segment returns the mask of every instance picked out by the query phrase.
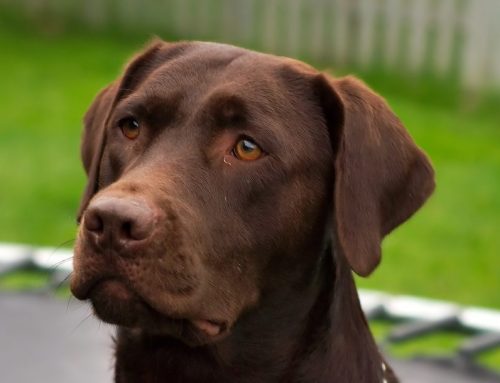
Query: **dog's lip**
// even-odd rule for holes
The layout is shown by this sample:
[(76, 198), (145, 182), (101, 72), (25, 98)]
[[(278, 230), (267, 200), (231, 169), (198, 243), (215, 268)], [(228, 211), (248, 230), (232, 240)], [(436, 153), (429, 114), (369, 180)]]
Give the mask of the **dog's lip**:
[(112, 280), (117, 279), (110, 276), (104, 275), (97, 275), (83, 280), (81, 279), (71, 279), (71, 292), (77, 299), (81, 300), (85, 300), (89, 299), (91, 295), (91, 291), (100, 284), (108, 280)]
[(215, 337), (225, 332), (227, 326), (225, 322), (221, 321), (202, 319), (194, 319), (189, 321), (193, 326), (201, 332), (210, 337)]
[(165, 313), (143, 297), (139, 295), (126, 283), (119, 278), (108, 276), (97, 277), (91, 278), (81, 283), (76, 284), (72, 286), (72, 292), (75, 297), (81, 300), (89, 299), (92, 295), (93, 291), (108, 282), (113, 282), (124, 287), (123, 291), (129, 291), (142, 301), (142, 303), (159, 316), (167, 320), (172, 321), (187, 322), (198, 332), (208, 338), (217, 338), (230, 330), (228, 324), (225, 320), (203, 318), (199, 317), (191, 318), (174, 316), (170, 314)]
[(97, 278), (88, 279), (84, 281), (75, 279), (74, 275), (71, 281), (70, 286), (72, 294), (79, 300), (85, 300), (89, 298), (89, 294), (91, 289), (99, 282), (99, 279)]
[(137, 295), (129, 286), (119, 279), (115, 278), (103, 278), (97, 282), (89, 289), (88, 294), (89, 297), (92, 297), (93, 292), (100, 287), (106, 287), (115, 298), (123, 300), (131, 299), (133, 297), (138, 297)]

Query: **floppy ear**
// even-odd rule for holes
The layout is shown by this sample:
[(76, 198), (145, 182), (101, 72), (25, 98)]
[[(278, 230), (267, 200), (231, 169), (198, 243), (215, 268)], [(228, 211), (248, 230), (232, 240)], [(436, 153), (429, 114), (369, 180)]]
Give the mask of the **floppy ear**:
[(87, 175), (87, 184), (80, 202), (80, 205), (77, 216), (77, 222), (80, 223), (83, 213), (92, 197), (98, 191), (98, 178), (99, 168), (105, 143), (105, 123), (111, 110), (111, 106), (116, 95), (117, 86), (113, 83), (105, 88), (97, 95), (84, 117), (84, 128), (82, 136), (81, 151), (82, 162)]
[(134, 58), (126, 68), (123, 76), (100, 92), (96, 97), (84, 117), (84, 127), (81, 146), (81, 156), (88, 180), (80, 204), (77, 216), (77, 222), (80, 223), (82, 216), (92, 197), (96, 194), (99, 189), (99, 169), (106, 141), (106, 125), (111, 112), (118, 101), (122, 99), (132, 92), (147, 76), (150, 71), (155, 68), (160, 61), (161, 57), (157, 54), (166, 43), (159, 40), (155, 41), (141, 53)]
[(359, 80), (351, 77), (333, 79), (321, 74), (320, 79), (320, 92), (331, 135), (333, 148), (335, 153), (334, 218), (336, 250), (342, 252), (353, 270), (361, 276), (368, 276), (380, 262), (381, 254), (381, 242), (383, 237), (407, 219), (422, 206), (434, 189), (434, 173), (428, 158), (415, 144), (401, 123), (382, 98), (373, 92)]

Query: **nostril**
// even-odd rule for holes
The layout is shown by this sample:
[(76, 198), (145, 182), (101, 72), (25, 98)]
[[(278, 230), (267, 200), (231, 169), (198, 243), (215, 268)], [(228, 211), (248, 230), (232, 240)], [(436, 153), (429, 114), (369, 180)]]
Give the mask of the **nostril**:
[(98, 234), (103, 232), (103, 228), (104, 226), (102, 218), (94, 211), (90, 212), (85, 217), (84, 222), (85, 228), (89, 231), (93, 232), (98, 233)]
[(131, 221), (125, 221), (122, 225), (122, 236), (126, 239), (135, 239), (132, 232), (133, 224)]
[(144, 217), (138, 218), (137, 216), (136, 220), (128, 220), (123, 222), (121, 229), (122, 238), (129, 240), (141, 240), (146, 238), (149, 236), (151, 229), (149, 222), (149, 220)]

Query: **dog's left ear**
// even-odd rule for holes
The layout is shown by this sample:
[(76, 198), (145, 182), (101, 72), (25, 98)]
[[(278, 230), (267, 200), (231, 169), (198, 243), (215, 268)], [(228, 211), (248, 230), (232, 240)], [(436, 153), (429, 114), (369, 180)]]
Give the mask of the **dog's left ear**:
[(116, 84), (112, 83), (102, 90), (96, 97), (89, 108), (84, 117), (84, 127), (82, 135), (80, 154), (87, 177), (87, 184), (80, 202), (80, 206), (77, 215), (77, 221), (79, 224), (84, 211), (93, 195), (97, 192), (98, 186), (98, 178), (99, 168), (105, 143), (105, 124), (111, 109), (111, 106), (116, 96), (117, 90)]
[(141, 53), (139, 54), (128, 64), (122, 77), (109, 85), (98, 94), (87, 111), (84, 118), (84, 128), (82, 136), (81, 151), (81, 157), (88, 180), (84, 193), (81, 199), (80, 206), (77, 215), (77, 222), (80, 223), (83, 214), (90, 200), (99, 189), (99, 169), (106, 141), (106, 126), (110, 115), (114, 107), (118, 101), (124, 98), (134, 90), (161, 61), (160, 51), (168, 44), (159, 40), (155, 40)]
[(368, 276), (380, 262), (382, 238), (416, 212), (430, 195), (434, 188), (434, 172), (426, 155), (418, 148), (401, 123), (382, 98), (373, 92), (359, 80), (351, 77), (335, 79), (321, 73), (315, 80), (316, 91), (319, 95), (329, 128), (333, 150), (335, 154), (334, 215), (335, 237), (335, 250), (342, 252), (353, 270), (361, 276)]

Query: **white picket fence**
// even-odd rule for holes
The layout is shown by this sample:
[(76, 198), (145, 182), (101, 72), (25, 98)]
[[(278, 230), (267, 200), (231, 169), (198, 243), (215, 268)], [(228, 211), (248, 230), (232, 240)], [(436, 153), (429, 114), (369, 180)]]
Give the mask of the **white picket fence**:
[(160, 35), (165, 33), (185, 39), (213, 40), (238, 44), (270, 52), (303, 58), (307, 60), (333, 67), (369, 69), (373, 67), (390, 72), (416, 75), (424, 73), (439, 78), (456, 78), (468, 89), (500, 88), (500, 0), (160, 0), (86, 0), (69, 2), (65, 0), (0, 0), (0, 3), (20, 4), (33, 15), (50, 13), (63, 17), (68, 14), (82, 18), (89, 25), (97, 28), (114, 25), (130, 30), (141, 28)]

